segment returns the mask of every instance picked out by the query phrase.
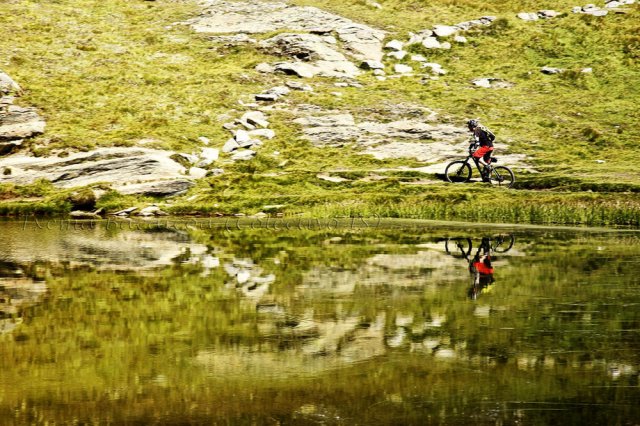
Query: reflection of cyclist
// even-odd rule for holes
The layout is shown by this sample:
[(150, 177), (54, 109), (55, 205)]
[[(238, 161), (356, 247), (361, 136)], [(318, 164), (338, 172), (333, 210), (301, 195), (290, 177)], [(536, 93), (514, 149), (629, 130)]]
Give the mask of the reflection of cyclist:
[(489, 287), (494, 281), (493, 275), (494, 273), (494, 269), (491, 260), (491, 251), (490, 240), (486, 237), (482, 239), (482, 243), (473, 259), (469, 262), (469, 268), (473, 281), (468, 293), (470, 299), (475, 300), (479, 294)]

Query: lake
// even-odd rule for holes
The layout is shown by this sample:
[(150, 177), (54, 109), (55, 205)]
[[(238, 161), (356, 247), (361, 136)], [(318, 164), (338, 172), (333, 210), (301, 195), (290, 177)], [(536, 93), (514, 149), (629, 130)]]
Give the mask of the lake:
[(80, 222), (32, 218), (27, 221), (0, 221), (0, 424), (271, 424), (316, 425), (454, 424), (494, 425), (601, 424), (623, 425), (640, 423), (640, 232), (628, 230), (541, 228), (364, 219), (319, 220), (245, 219)]

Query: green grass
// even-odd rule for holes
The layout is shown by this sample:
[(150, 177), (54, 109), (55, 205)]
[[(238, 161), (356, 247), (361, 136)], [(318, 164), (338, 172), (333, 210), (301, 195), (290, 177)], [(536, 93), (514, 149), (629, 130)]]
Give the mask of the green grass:
[[(409, 172), (383, 173), (385, 180), (365, 182), (361, 179), (386, 168), (421, 166), (415, 159), (380, 161), (359, 155), (351, 148), (315, 148), (302, 138), (289, 113), (273, 112), (269, 118), (278, 137), (264, 145), (251, 163), (216, 164), (226, 170), (224, 176), (204, 179), (186, 195), (166, 206), (175, 213), (255, 213), (265, 204), (287, 204), (285, 214), (326, 215), (364, 215), (547, 223), (638, 224), (640, 174), (636, 165), (640, 96), (638, 54), (639, 6), (630, 6), (628, 14), (612, 14), (601, 18), (569, 13), (573, 2), (537, 2), (529, 1), (473, 2), (469, 0), (412, 1), (380, 0), (383, 10), (374, 9), (363, 0), (353, 2), (297, 0), (294, 4), (315, 6), (388, 31), (388, 39), (406, 40), (408, 32), (494, 15), (500, 18), (493, 25), (464, 33), (470, 42), (436, 53), (413, 45), (410, 50), (444, 66), (448, 74), (423, 84), (418, 77), (379, 81), (367, 74), (360, 79), (365, 88), (340, 89), (344, 96), (336, 99), (331, 80), (311, 79), (316, 94), (292, 93), (287, 100), (293, 104), (302, 102), (352, 113), (358, 120), (381, 119), (380, 107), (407, 102), (437, 111), (442, 122), (461, 124), (469, 117), (480, 117), (498, 136), (498, 150), (527, 154), (538, 175), (516, 170), (518, 189), (509, 193), (489, 191), (477, 185), (459, 188), (425, 175), (435, 183), (422, 186), (403, 185), (422, 178)], [(0, 1), (0, 67), (27, 90), (18, 103), (37, 107), (47, 120), (47, 132), (27, 142), (27, 149), (37, 155), (107, 146), (132, 146), (141, 140), (152, 140), (145, 146), (189, 152), (199, 147), (198, 136), (207, 136), (217, 148), (230, 136), (220, 126), (245, 111), (237, 102), (282, 81), (281, 77), (258, 74), (252, 68), (261, 61), (275, 61), (253, 46), (221, 48), (182, 25), (171, 25), (197, 15), (197, 5), (189, 1), (132, 2), (128, 1), (60, 0), (46, 4), (36, 1)], [(66, 213), (65, 194), (54, 189), (27, 203), (29, 188), (1, 187), (0, 215), (26, 212)], [(527, 23), (516, 18), (517, 12), (544, 9), (566, 12), (555, 19)], [(110, 194), (97, 204), (111, 210), (149, 201)], [(510, 89), (485, 89), (472, 86), (471, 79), (490, 76), (514, 83)], [(335, 171), (351, 181), (338, 184), (318, 180), (316, 174)], [(563, 75), (548, 76), (538, 72), (545, 65), (567, 69)], [(457, 206), (450, 203), (462, 194), (469, 199)], [(582, 68), (593, 68), (593, 73), (581, 73)], [(496, 203), (480, 200), (495, 197)]]

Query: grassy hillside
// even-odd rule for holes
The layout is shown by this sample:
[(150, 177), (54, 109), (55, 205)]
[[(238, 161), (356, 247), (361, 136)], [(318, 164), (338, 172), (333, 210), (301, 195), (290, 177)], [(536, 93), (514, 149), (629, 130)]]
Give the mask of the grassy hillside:
[[(465, 33), (469, 42), (446, 51), (427, 51), (416, 45), (411, 50), (441, 64), (449, 73), (425, 84), (418, 77), (378, 81), (370, 74), (360, 78), (365, 88), (344, 88), (339, 99), (328, 93), (335, 90), (332, 80), (313, 78), (316, 95), (293, 93), (289, 102), (309, 102), (346, 111), (365, 118), (373, 113), (371, 105), (411, 102), (437, 111), (441, 121), (462, 124), (467, 117), (481, 117), (511, 152), (527, 154), (539, 174), (517, 170), (518, 188), (509, 192), (499, 191), (476, 184), (457, 187), (414, 172), (386, 173), (383, 180), (362, 180), (380, 168), (421, 165), (418, 161), (397, 160), (383, 161), (352, 154), (348, 148), (318, 149), (303, 140), (285, 112), (269, 116), (278, 137), (266, 143), (255, 159), (247, 163), (223, 164), (224, 176), (203, 179), (189, 194), (165, 207), (177, 213), (256, 213), (269, 204), (284, 204), (284, 214), (367, 215), (503, 221), (640, 225), (640, 174), (635, 166), (640, 117), (637, 107), (640, 100), (640, 31), (639, 6), (628, 6), (628, 13), (596, 17), (571, 13), (572, 1), (499, 1), (482, 3), (468, 0), (426, 1), (378, 0), (383, 9), (372, 8), (366, 1), (297, 1), (290, 3), (312, 5), (388, 31), (390, 39), (406, 40), (409, 32), (494, 15), (500, 18), (491, 26)], [(19, 104), (36, 106), (49, 123), (45, 134), (29, 141), (26, 148), (38, 156), (105, 146), (132, 146), (141, 140), (151, 140), (145, 146), (189, 152), (199, 145), (198, 137), (206, 136), (220, 147), (229, 136), (221, 125), (241, 112), (236, 102), (279, 82), (281, 77), (257, 74), (253, 69), (257, 63), (275, 60), (253, 47), (220, 48), (183, 25), (171, 25), (198, 14), (194, 1), (58, 0), (54, 2), (0, 0), (0, 67), (27, 89)], [(65, 211), (65, 194), (42, 183), (28, 188), (2, 187), (0, 213)], [(549, 8), (564, 13), (557, 18), (527, 23), (516, 18), (517, 12), (532, 12)], [(474, 88), (470, 80), (480, 77), (499, 78), (515, 85), (507, 89)], [(110, 208), (148, 201), (110, 195), (98, 203)], [(337, 184), (317, 180), (316, 173), (339, 170), (349, 181)], [(561, 75), (544, 75), (538, 70), (545, 65), (569, 70)], [(27, 203), (15, 201), (26, 196), (34, 199)], [(426, 179), (429, 185), (410, 185)]]

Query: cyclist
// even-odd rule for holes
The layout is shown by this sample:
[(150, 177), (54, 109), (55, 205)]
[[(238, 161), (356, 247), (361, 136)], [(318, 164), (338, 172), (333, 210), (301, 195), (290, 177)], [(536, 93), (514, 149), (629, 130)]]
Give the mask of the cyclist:
[(473, 154), (474, 159), (484, 166), (482, 173), (482, 177), (485, 182), (490, 181), (489, 176), (491, 168), (490, 164), (491, 154), (494, 149), (493, 142), (495, 139), (495, 135), (488, 129), (480, 124), (478, 120), (474, 119), (469, 119), (467, 122), (468, 130), (473, 133), (473, 143), (469, 146), (470, 150), (474, 149), (479, 145)]

